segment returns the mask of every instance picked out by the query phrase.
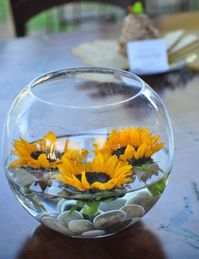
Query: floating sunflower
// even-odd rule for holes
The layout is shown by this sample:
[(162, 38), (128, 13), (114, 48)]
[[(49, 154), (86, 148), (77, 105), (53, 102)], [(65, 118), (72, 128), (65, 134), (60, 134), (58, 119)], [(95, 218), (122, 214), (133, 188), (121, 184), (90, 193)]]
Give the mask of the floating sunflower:
[(74, 163), (72, 160), (64, 159), (62, 164), (58, 165), (58, 170), (59, 168), (60, 173), (53, 176), (55, 178), (70, 186), (72, 186), (81, 191), (93, 189), (98, 190), (110, 190), (118, 187), (122, 187), (126, 183), (132, 182), (132, 178), (130, 177), (132, 174), (132, 166), (127, 162), (120, 161), (116, 156), (109, 156), (98, 154), (93, 160), (92, 162), (82, 163)]
[(109, 135), (107, 139), (103, 145), (98, 144), (94, 144), (95, 148), (94, 152), (96, 153), (100, 152), (104, 154), (115, 155), (122, 161), (128, 161), (134, 165), (139, 165), (151, 160), (151, 156), (156, 152), (162, 149), (165, 143), (159, 142), (161, 136), (157, 135), (152, 135), (147, 128), (124, 128), (118, 131), (114, 129)]
[(65, 142), (65, 146), (62, 158), (63, 161), (68, 159), (73, 161), (77, 163), (81, 162), (81, 161), (87, 157), (88, 153), (89, 152), (85, 149), (81, 149), (77, 144), (76, 147), (70, 147), (70, 142), (68, 140)]
[(14, 148), (16, 149), (11, 152), (15, 155), (20, 159), (13, 161), (10, 165), (10, 167), (14, 168), (26, 166), (33, 168), (44, 168), (48, 169), (56, 167), (57, 165), (60, 161), (60, 153), (56, 151), (56, 142), (57, 138), (53, 132), (49, 132), (44, 138), (38, 141), (31, 143), (28, 142), (22, 138), (21, 138), (13, 143)]

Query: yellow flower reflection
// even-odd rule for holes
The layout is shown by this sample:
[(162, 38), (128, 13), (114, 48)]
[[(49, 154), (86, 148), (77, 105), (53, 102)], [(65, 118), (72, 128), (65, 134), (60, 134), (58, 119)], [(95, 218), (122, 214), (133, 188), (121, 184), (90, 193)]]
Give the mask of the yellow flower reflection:
[(68, 185), (72, 186), (81, 191), (93, 189), (104, 190), (110, 190), (118, 187), (122, 187), (126, 183), (132, 182), (132, 178), (130, 177), (132, 174), (132, 166), (127, 163), (129, 162), (124, 162), (119, 160), (116, 156), (109, 156), (98, 154), (93, 160), (92, 162), (83, 163), (79, 164), (67, 159), (63, 159), (63, 163), (57, 166), (60, 172), (52, 177), (59, 180)]
[(78, 162), (82, 161), (87, 155), (88, 151), (79, 147), (74, 148), (74, 149), (70, 147), (70, 144), (68, 140), (65, 143), (65, 147), (63, 153), (57, 150), (57, 138), (53, 132), (50, 132), (40, 140), (30, 143), (25, 140), (21, 138), (13, 143), (14, 148), (16, 149), (11, 152), (19, 158), (10, 164), (10, 168), (17, 168), (25, 166), (32, 168), (40, 168), (47, 169), (56, 168), (61, 162), (62, 157)]
[(62, 159), (68, 159), (78, 163), (79, 162), (80, 162), (87, 157), (88, 153), (89, 152), (85, 149), (81, 149), (78, 145), (72, 147), (71, 148), (70, 143), (68, 140), (65, 142), (65, 146), (63, 155)]
[(117, 155), (120, 160), (124, 161), (128, 161), (134, 164), (138, 162), (142, 163), (150, 159), (152, 155), (162, 149), (165, 143), (159, 142), (161, 136), (157, 135), (152, 135), (147, 128), (124, 128), (120, 130), (114, 130), (110, 133), (108, 138), (103, 145), (98, 144), (94, 144), (95, 148), (94, 152), (97, 154), (99, 152), (106, 154)]
[(44, 138), (38, 141), (31, 143), (28, 142), (22, 138), (21, 138), (13, 143), (14, 148), (16, 149), (12, 151), (12, 153), (19, 158), (10, 164), (10, 167), (15, 168), (19, 167), (28, 166), (32, 168), (44, 168), (48, 169), (56, 167), (58, 163), (60, 160), (57, 156), (55, 147), (57, 138), (53, 132), (49, 132)]

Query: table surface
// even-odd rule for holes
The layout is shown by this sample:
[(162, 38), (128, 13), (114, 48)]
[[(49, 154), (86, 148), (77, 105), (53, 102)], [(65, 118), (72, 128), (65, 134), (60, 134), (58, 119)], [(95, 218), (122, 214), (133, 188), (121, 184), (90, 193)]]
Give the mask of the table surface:
[[(199, 162), (199, 74), (184, 69), (179, 71), (156, 76), (148, 76), (143, 78), (157, 90), (165, 103), (170, 114), (174, 130), (175, 148), (175, 156), (173, 169), (168, 186), (159, 201), (149, 213), (138, 223), (114, 236), (102, 239), (90, 240), (82, 240), (69, 238), (57, 233), (42, 226), (23, 209), (10, 190), (3, 172), (3, 163), (2, 158), (0, 164), (2, 173), (0, 179), (0, 258), (4, 259), (17, 258), (71, 258), (75, 259), (132, 258), (178, 258), (185, 259), (190, 258), (194, 259), (199, 257)], [(50, 36), (28, 37), (16, 39), (10, 41), (0, 42), (0, 109), (1, 113), (0, 120), (2, 130), (8, 109), (16, 96), (25, 85), (36, 76), (49, 71), (70, 67), (83, 66), (82, 61), (72, 55), (72, 48), (85, 41), (91, 41), (95, 39), (111, 39), (117, 37), (118, 33), (117, 29), (108, 27), (92, 31), (54, 34)], [(160, 18), (160, 25), (164, 31), (174, 26), (170, 19)], [(181, 19), (181, 16), (173, 17), (177, 28), (182, 24), (187, 24), (187, 19)], [(195, 30), (199, 23), (199, 13), (193, 13), (194, 22), (191, 30)]]

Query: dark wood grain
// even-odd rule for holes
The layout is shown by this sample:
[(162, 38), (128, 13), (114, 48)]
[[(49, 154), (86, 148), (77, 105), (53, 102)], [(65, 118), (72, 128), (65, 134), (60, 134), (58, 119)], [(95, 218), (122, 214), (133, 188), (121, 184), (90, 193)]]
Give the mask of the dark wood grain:
[[(48, 254), (48, 256), (52, 256), (51, 249), (53, 249), (53, 256), (57, 258), (78, 259), (99, 259), (103, 258), (107, 259), (112, 258), (118, 259), (123, 258), (127, 259), (134, 258), (138, 258), (142, 259), (149, 258), (157, 258), (162, 259), (166, 258), (166, 256), (159, 241), (158, 237), (139, 221), (134, 227), (124, 231), (114, 236), (100, 239), (72, 239), (56, 233), (42, 226), (38, 227), (34, 232), (33, 235), (27, 238), (22, 248), (19, 252), (17, 256), (19, 259), (23, 258), (34, 259), (35, 255), (39, 256), (35, 258), (46, 258)], [(46, 236), (51, 237), (47, 242)]]
[[(85, 240), (68, 238), (43, 227), (23, 209), (10, 190), (3, 172), (3, 159), (2, 154), (0, 164), (1, 168), (0, 185), (0, 258), (4, 259), (17, 258), (49, 258), (99, 259), (114, 258), (144, 258), (195, 259), (199, 258), (199, 160), (199, 75), (186, 69), (177, 72), (151, 77), (145, 77), (146, 81), (159, 92), (167, 107), (171, 117), (174, 129), (175, 145), (175, 154), (174, 165), (168, 186), (160, 199), (153, 209), (144, 216), (143, 220), (130, 228), (114, 236), (102, 239), (90, 240)], [(36, 76), (52, 70), (83, 65), (81, 61), (71, 54), (71, 49), (81, 42), (95, 39), (116, 37), (119, 32), (112, 28), (104, 28), (94, 32), (78, 32), (67, 34), (63, 33), (53, 35), (19, 39), (0, 43), (0, 121), (2, 129), (8, 109), (14, 98), (25, 85)]]

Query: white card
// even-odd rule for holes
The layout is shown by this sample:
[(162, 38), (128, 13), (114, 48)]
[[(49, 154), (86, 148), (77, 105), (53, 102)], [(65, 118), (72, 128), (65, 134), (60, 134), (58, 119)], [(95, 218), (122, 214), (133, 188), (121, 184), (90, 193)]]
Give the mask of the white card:
[(166, 47), (166, 41), (163, 39), (149, 39), (151, 40), (146, 40), (130, 42), (127, 43), (127, 52), (129, 63), (130, 71), (131, 71), (138, 74), (150, 74), (162, 72), (166, 72), (169, 69), (167, 52)]

